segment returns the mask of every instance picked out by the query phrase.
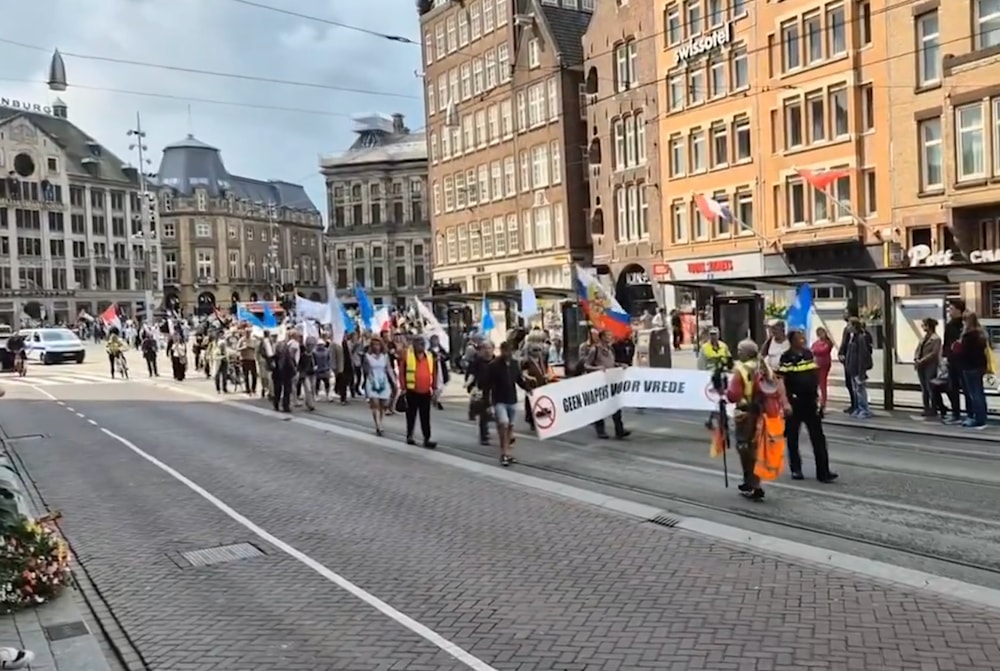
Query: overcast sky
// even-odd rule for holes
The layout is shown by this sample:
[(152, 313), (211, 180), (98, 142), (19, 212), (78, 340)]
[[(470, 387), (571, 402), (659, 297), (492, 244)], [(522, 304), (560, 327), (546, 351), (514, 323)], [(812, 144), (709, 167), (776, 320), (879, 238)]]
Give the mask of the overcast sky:
[[(361, 114), (403, 112), (414, 131), (424, 125), (420, 82), (413, 73), (420, 68), (420, 48), (225, 0), (35, 0), (5, 4), (0, 37), (45, 48), (38, 51), (0, 43), (0, 97), (16, 97), (45, 105), (56, 96), (45, 87), (50, 50), (56, 46), (64, 52), (70, 89), (59, 96), (68, 103), (70, 120), (126, 161), (135, 164), (126, 133), (140, 111), (155, 172), (163, 146), (191, 134), (219, 148), (230, 173), (262, 179), (277, 178), (304, 184), (319, 209), (325, 213), (324, 188), (318, 173), (318, 155), (344, 151), (353, 139), (351, 118)], [(263, 4), (420, 40), (414, 0), (258, 0)], [(72, 53), (356, 89), (394, 93), (395, 97), (242, 80), (76, 58)], [(253, 105), (311, 110), (319, 113), (256, 109)], [(176, 100), (129, 94), (122, 91), (174, 96)], [(211, 104), (205, 99), (237, 103), (233, 105)]]

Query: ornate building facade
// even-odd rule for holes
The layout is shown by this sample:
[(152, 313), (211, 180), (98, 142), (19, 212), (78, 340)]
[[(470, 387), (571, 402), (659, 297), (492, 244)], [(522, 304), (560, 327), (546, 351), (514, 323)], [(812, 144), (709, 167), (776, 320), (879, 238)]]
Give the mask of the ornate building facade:
[(190, 136), (165, 147), (154, 183), (158, 196), (160, 236), (163, 248), (163, 280), (166, 306), (187, 313), (209, 314), (217, 308), (229, 309), (235, 301), (275, 300), (283, 292), (294, 291), (318, 301), (323, 298), (325, 282), (322, 267), (323, 245), (323, 218), (301, 185), (278, 180), (263, 180), (229, 174), (218, 149)]
[(328, 263), (338, 290), (361, 285), (376, 304), (404, 304), (408, 297), (426, 296), (429, 292), (430, 228), (426, 203), (427, 185), (427, 147), (424, 133), (410, 133), (401, 114), (395, 114), (390, 118), (374, 116), (355, 119), (356, 140), (345, 153), (321, 158), (320, 168), (326, 182), (329, 223), (327, 234)]

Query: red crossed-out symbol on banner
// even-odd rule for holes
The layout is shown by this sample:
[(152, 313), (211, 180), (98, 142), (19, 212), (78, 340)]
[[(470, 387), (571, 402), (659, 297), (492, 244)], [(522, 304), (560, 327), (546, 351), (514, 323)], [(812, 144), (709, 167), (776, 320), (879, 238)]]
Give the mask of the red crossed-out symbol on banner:
[(532, 414), (535, 426), (541, 430), (546, 430), (550, 428), (554, 425), (556, 418), (556, 407), (553, 400), (547, 396), (540, 396), (532, 401)]

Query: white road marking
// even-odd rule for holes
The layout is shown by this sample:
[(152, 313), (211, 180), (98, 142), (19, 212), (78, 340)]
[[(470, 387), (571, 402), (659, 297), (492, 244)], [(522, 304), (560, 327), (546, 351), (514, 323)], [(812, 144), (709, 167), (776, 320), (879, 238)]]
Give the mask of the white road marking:
[(96, 426), (98, 425), (96, 421), (92, 419), (87, 419), (88, 423), (89, 423), (92, 425)]
[[(322, 577), (454, 658), (474, 671), (498, 671), (496, 669), (426, 626), (404, 614), (293, 546), (270, 533), (241, 514), (214, 495), (178, 471), (143, 450), (127, 439), (103, 427), (97, 427), (105, 434), (178, 481), (237, 523), (264, 541), (311, 569)], [(44, 389), (36, 390), (57, 403), (57, 398)], [(88, 420), (96, 426), (96, 422)]]

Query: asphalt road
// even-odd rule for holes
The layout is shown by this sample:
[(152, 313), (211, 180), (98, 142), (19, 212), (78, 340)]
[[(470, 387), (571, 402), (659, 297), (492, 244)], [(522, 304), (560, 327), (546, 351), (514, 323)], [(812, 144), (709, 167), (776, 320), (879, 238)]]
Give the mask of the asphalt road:
[[(86, 364), (75, 372), (59, 367), (28, 374), (68, 381), (39, 387), (12, 382), (0, 407), (0, 426), (49, 506), (65, 511), (64, 530), (90, 579), (150, 668), (177, 671), (264, 669), (540, 670), (645, 669), (1000, 669), (1000, 615), (882, 584), (847, 574), (758, 555), (702, 537), (625, 518), (421, 459), (342, 437), (337, 423), (363, 429), (368, 420), (361, 406), (327, 406), (315, 418), (332, 424), (327, 433), (143, 382), (70, 382), (73, 372), (99, 379)], [(882, 467), (866, 466), (861, 446), (839, 465), (844, 484), (780, 483), (767, 503), (751, 507), (762, 525), (793, 518), (904, 542), (979, 564), (996, 555), (997, 474), (981, 460), (895, 450)], [(543, 444), (522, 437), (520, 470), (576, 479), (600, 476), (593, 488), (624, 490), (648, 500), (675, 494), (724, 509), (747, 505), (721, 486), (717, 463), (707, 461), (705, 443), (668, 435), (612, 444), (579, 434)], [(456, 411), (434, 414), (442, 452), (493, 461), (474, 441), (475, 433)], [(180, 553), (237, 543), (256, 544), (263, 556), (203, 567), (187, 567)], [(956, 482), (925, 474), (947, 463)], [(191, 379), (184, 388), (207, 393), (206, 382)], [(916, 473), (892, 472), (894, 463)]]

